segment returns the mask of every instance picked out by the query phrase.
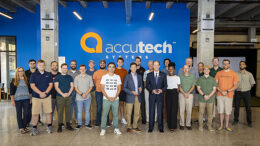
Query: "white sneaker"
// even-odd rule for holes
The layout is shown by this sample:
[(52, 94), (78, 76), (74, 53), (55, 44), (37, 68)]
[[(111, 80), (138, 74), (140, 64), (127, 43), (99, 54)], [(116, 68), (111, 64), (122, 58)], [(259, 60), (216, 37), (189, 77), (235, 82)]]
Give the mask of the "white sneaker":
[(118, 135), (121, 135), (122, 134), (119, 129), (114, 129), (114, 133)]
[(100, 133), (100, 136), (104, 136), (106, 132), (107, 131), (102, 129)]
[(127, 125), (127, 123), (125, 119), (126, 118), (122, 118), (121, 123)]

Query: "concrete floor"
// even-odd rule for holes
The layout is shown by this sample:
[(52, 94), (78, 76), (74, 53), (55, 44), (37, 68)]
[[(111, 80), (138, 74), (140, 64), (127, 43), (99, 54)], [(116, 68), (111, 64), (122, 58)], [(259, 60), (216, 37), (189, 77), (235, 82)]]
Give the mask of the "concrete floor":
[[(126, 127), (119, 125), (119, 127), (123, 134), (119, 136), (113, 134), (113, 128), (108, 128), (106, 136), (101, 137), (99, 136), (100, 128), (94, 128), (90, 130), (83, 127), (81, 130), (72, 132), (65, 130), (61, 133), (56, 133), (57, 127), (57, 120), (54, 121), (54, 130), (55, 130), (53, 134), (48, 134), (45, 129), (45, 126), (37, 126), (40, 130), (41, 134), (33, 137), (28, 134), (21, 135), (18, 130), (17, 125), (15, 109), (9, 102), (0, 102), (0, 146), (4, 146), (8, 145), (12, 146), (19, 145), (26, 145), (24, 146), (35, 145), (39, 146), (42, 145), (63, 145), (73, 145), (71, 146), (80, 145), (106, 145), (119, 146), (135, 145), (139, 146), (143, 145), (150, 146), (182, 145), (189, 146), (202, 146), (221, 145), (226, 146), (230, 145), (235, 146), (260, 146), (260, 108), (252, 108), (253, 122), (253, 128), (247, 127), (245, 120), (245, 113), (244, 108), (241, 108), (240, 119), (240, 123), (233, 127), (234, 132), (228, 132), (224, 131), (220, 132), (210, 132), (206, 130), (199, 132), (197, 124), (193, 124), (192, 129), (194, 130), (190, 131), (186, 130), (182, 131), (178, 129), (174, 133), (170, 133), (167, 128), (166, 122), (164, 126), (165, 128), (165, 133), (159, 133), (156, 126), (153, 133), (147, 133), (148, 125), (141, 125), (140, 128), (143, 132), (141, 134), (133, 133), (126, 133)], [(218, 123), (214, 121), (214, 128), (218, 128)], [(194, 112), (193, 120), (197, 119), (194, 118), (197, 114)], [(231, 117), (231, 122), (233, 119)]]

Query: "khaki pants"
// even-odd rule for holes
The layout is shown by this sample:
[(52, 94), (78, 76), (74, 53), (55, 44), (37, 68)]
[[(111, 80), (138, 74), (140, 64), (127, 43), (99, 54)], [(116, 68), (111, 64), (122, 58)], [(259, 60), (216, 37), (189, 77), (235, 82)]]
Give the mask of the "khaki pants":
[(205, 108), (206, 110), (208, 115), (208, 119), (207, 124), (208, 128), (211, 128), (212, 127), (213, 111), (214, 103), (209, 103), (199, 102), (199, 127), (202, 128), (203, 128), (203, 116), (205, 112)]
[(126, 116), (127, 120), (127, 128), (132, 128), (131, 123), (131, 116), (133, 107), (134, 105), (134, 117), (133, 124), (133, 128), (137, 128), (138, 126), (138, 122), (140, 115), (140, 103), (138, 99), (138, 96), (136, 96), (135, 99), (135, 103), (126, 103), (126, 107), (127, 117)]
[(182, 93), (180, 93), (179, 96), (180, 113), (180, 126), (185, 126), (185, 110), (186, 112), (186, 126), (191, 126), (191, 116), (192, 112), (193, 100), (193, 94), (189, 94), (189, 97), (187, 98), (186, 99)]

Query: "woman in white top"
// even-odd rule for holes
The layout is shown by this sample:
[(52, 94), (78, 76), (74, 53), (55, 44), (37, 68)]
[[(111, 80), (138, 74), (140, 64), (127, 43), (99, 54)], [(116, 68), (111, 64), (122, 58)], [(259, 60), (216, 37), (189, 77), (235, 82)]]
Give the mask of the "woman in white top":
[(175, 130), (173, 129), (177, 129), (177, 122), (178, 104), (178, 94), (180, 86), (180, 80), (179, 76), (175, 75), (175, 63), (173, 62), (171, 62), (168, 67), (169, 75), (167, 75), (167, 84), (166, 99), (167, 117), (167, 122), (169, 130), (172, 132)]

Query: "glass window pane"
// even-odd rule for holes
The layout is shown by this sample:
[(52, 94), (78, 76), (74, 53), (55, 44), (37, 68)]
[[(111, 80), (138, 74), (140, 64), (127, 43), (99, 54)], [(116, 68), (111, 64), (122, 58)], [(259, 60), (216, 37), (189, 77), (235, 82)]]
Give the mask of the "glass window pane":
[(0, 51), (5, 51), (6, 50), (6, 46), (5, 37), (0, 37)]
[(4, 83), (5, 88), (7, 84), (7, 67), (6, 56), (6, 52), (0, 52), (1, 64), (1, 83)]
[(8, 82), (9, 80), (8, 84), (10, 82), (13, 77), (14, 79), (15, 74), (16, 64), (16, 56), (10, 56), (9, 54), (9, 78)]

